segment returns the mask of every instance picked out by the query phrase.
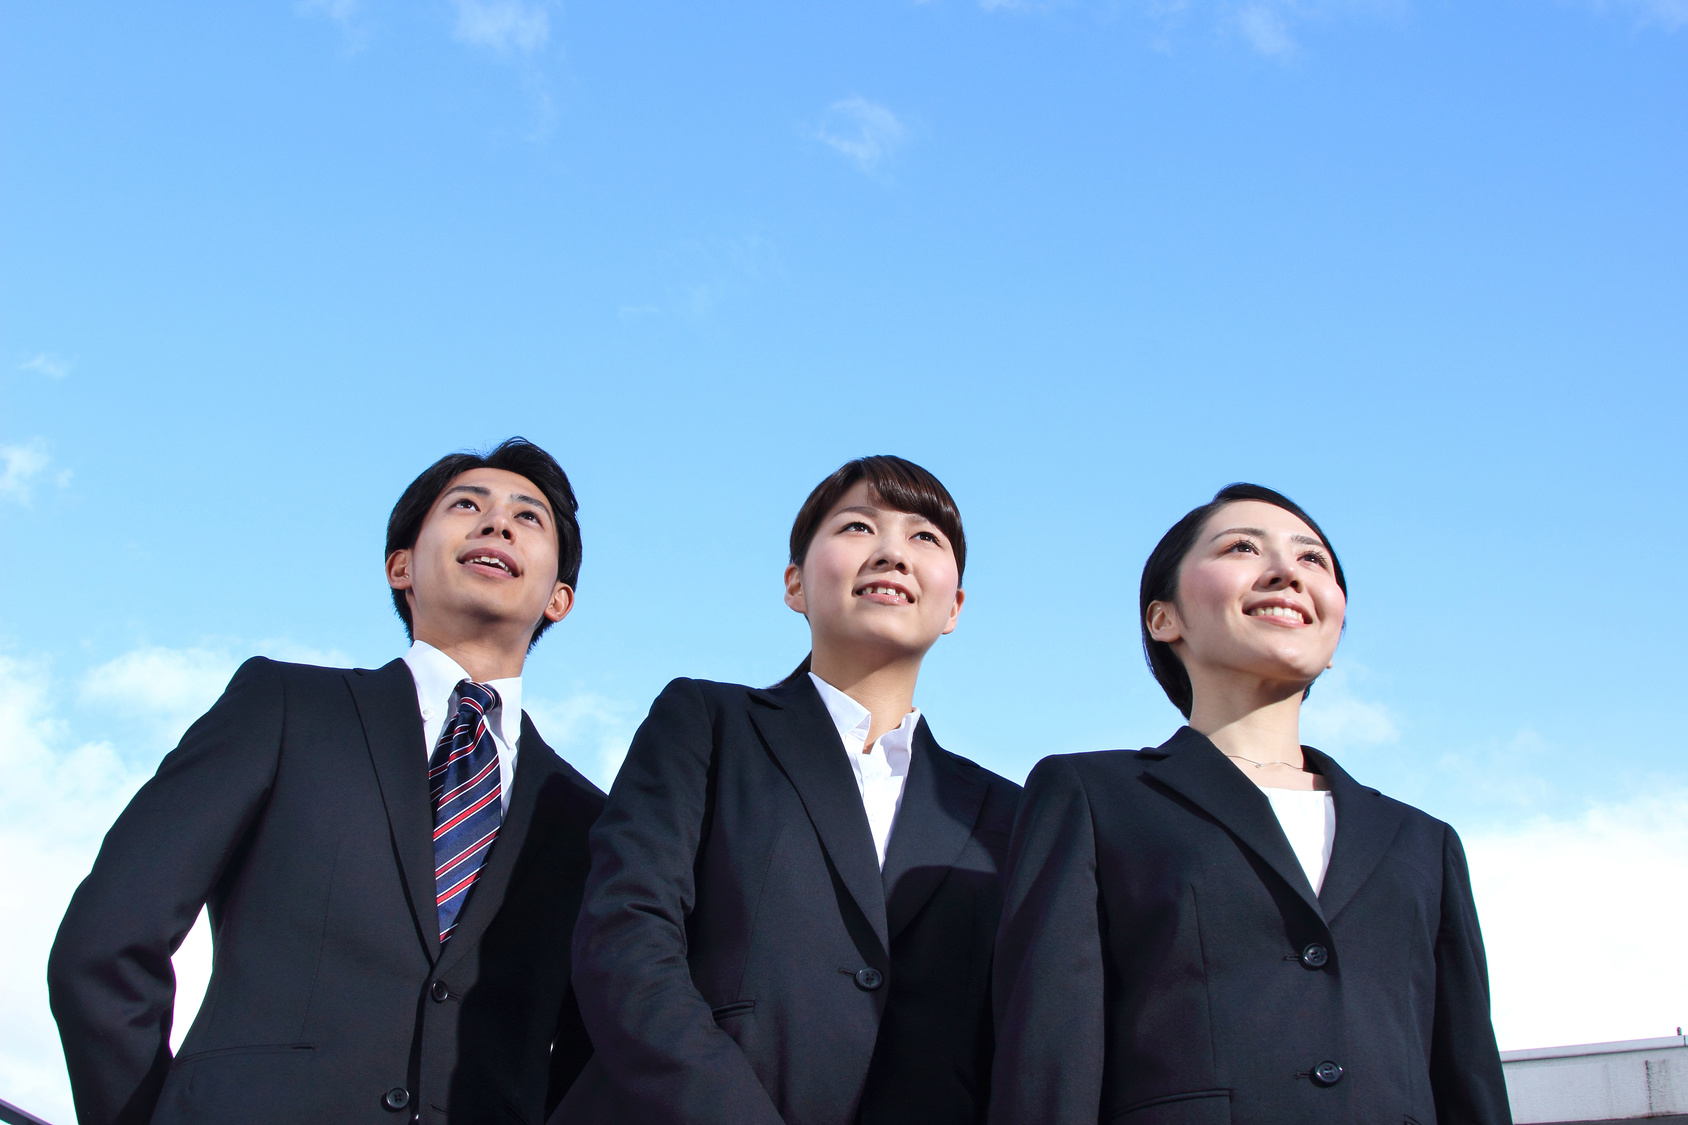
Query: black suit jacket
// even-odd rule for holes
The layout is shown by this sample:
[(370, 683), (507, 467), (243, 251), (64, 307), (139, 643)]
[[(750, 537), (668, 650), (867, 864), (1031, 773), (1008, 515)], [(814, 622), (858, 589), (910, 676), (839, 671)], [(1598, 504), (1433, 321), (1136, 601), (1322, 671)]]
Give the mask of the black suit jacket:
[(1161, 748), (1051, 757), (1034, 768), (1014, 833), (995, 977), (999, 1043), (991, 1118), (993, 1125), (1227, 1125), (1305, 1125), (1310, 1122), (1439, 1125), (1505, 1125), (1511, 1121), (1489, 1010), (1485, 959), (1463, 853), (1451, 827), (1357, 783), (1326, 756), (1308, 748), (1308, 760), (1330, 783), (1336, 810), (1335, 846), (1321, 891), (1316, 897), (1263, 793), (1206, 738), (1186, 726)]
[(982, 1121), (990, 1061), (989, 969), (1000, 902), (999, 871), (1020, 787), (938, 747), (924, 721), (919, 726), (883, 873), (845, 749), (812, 682), (800, 677), (767, 691), (682, 678), (667, 686), (636, 735), (591, 842), (593, 866), (575, 937), (575, 983), (596, 1053), (552, 1120), (570, 1124), (630, 1122), (821, 1125), (904, 1122), (937, 1125)]
[[(218, 703), (193, 726), (116, 821), (62, 922), (49, 962), (50, 996), (63, 1039), (79, 1120), (85, 1125), (172, 1123), (430, 1122), (541, 1121), (591, 1053), (569, 986), (569, 940), (586, 872), (586, 833), (602, 806), (603, 794), (550, 751), (524, 715), (513, 791), (502, 828), (450, 942), (438, 943), (426, 749), (412, 676), (401, 660), (373, 672), (290, 665), (259, 658), (243, 665)], [(208, 906), (216, 950), (208, 992), (178, 1056), (168, 1050), (174, 983), (170, 959), (204, 903)]]

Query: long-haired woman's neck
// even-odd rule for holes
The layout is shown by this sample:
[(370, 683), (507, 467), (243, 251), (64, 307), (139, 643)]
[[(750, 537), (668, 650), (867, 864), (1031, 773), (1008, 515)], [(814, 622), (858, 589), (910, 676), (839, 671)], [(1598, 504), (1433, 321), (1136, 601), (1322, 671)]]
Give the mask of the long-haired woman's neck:
[(1252, 689), (1226, 684), (1227, 690), (1196, 683), (1189, 725), (1209, 738), (1223, 752), (1257, 762), (1284, 762), (1300, 768), (1303, 764), (1299, 735), (1299, 719), (1303, 688), (1287, 685), (1251, 685)]
[(921, 663), (918, 657), (883, 663), (854, 659), (848, 654), (833, 653), (817, 649), (811, 657), (811, 672), (873, 713), (872, 725), (866, 745), (871, 747), (880, 735), (897, 727), (913, 708), (913, 699)]

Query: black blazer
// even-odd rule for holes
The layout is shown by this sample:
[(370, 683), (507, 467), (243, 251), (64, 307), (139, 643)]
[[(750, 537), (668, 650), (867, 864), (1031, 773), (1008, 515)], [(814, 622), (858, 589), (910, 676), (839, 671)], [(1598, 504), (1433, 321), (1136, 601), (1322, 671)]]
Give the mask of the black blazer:
[(995, 1125), (1302, 1125), (1340, 1122), (1373, 1125), (1505, 1125), (1511, 1120), (1489, 1010), (1486, 965), (1463, 852), (1451, 827), (1355, 782), (1327, 756), (1307, 748), (1309, 763), (1328, 779), (1336, 808), (1336, 838), (1326, 878), (1316, 897), (1263, 793), (1205, 737), (1186, 727), (1160, 748), (1051, 757), (1034, 768), (1014, 833), (995, 977), (999, 1043), (990, 1120)]
[[(444, 952), (438, 940), (426, 750), (413, 679), (401, 660), (374, 671), (317, 668), (257, 658), (243, 665), (218, 703), (192, 726), (115, 823), (65, 915), (49, 960), (49, 985), (81, 1124), (136, 1123), (469, 1122), (541, 1121), (591, 1053), (569, 987), (569, 942), (586, 870), (586, 833), (602, 806), (603, 794), (550, 751), (524, 714), (514, 786), (503, 827)], [(176, 1058), (168, 1050), (174, 983), (169, 959), (203, 904), (208, 904), (215, 945), (213, 972), (202, 1007)]]
[(921, 722), (882, 873), (847, 754), (819, 695), (806, 676), (770, 690), (680, 678), (666, 687), (636, 735), (591, 841), (592, 869), (575, 936), (575, 983), (596, 1053), (554, 1116), (555, 1124), (658, 1122), (668, 1125), (847, 1125), (854, 1122), (944, 1125), (982, 1121), (991, 1054), (989, 969), (1000, 902), (999, 873), (1020, 788), (939, 746)]

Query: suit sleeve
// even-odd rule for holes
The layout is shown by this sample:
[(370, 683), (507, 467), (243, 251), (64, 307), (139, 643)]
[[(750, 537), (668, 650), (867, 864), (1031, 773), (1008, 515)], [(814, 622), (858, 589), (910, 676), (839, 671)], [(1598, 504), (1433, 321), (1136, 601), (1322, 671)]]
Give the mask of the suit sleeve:
[(242, 666), (216, 704), (195, 723), (130, 802), (106, 836), (91, 871), (75, 892), (59, 929), (48, 962), (49, 998), (63, 1043), (76, 1111), (80, 1125), (124, 1125), (148, 1122), (171, 1061), (169, 1043), (175, 988), (172, 958), (269, 793), (279, 756), (283, 695), (279, 666), (257, 657)]
[(665, 688), (636, 734), (591, 838), (592, 866), (574, 939), (574, 982), (597, 1061), (611, 1079), (627, 1120), (720, 1125), (778, 1125), (781, 1118), (742, 1050), (715, 1023), (708, 1003), (693, 984), (688, 960), (686, 920), (696, 900), (694, 868), (704, 829), (714, 743), (710, 713), (697, 683), (681, 679)]
[(1103, 959), (1100, 932), (1096, 847), (1090, 804), (1079, 775), (1070, 759), (1058, 757), (1043, 760), (1029, 776), (1009, 846), (1003, 910), (996, 948), (993, 988), (997, 1043), (989, 1116), (990, 1125), (1092, 1125), (1099, 1117), (1103, 1066)]
[(1511, 1125), (1512, 1121), (1499, 1052), (1492, 1027), (1486, 959), (1464, 852), (1456, 833), (1445, 827), (1441, 919), (1435, 948), (1436, 988), (1430, 1063), (1431, 1083), (1438, 1121), (1450, 1125)]

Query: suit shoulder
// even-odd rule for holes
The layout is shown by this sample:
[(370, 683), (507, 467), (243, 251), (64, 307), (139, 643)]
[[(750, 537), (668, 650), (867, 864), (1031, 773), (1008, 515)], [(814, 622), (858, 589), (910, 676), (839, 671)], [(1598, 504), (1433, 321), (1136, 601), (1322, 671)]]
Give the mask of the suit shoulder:
[(987, 785), (992, 791), (1010, 794), (1016, 801), (1023, 788), (1020, 784), (964, 756), (940, 747), (937, 751), (944, 755), (959, 769)]
[(1114, 749), (1108, 750), (1080, 752), (1046, 756), (1034, 768), (1027, 784), (1032, 784), (1032, 778), (1040, 775), (1070, 774), (1086, 780), (1136, 775), (1163, 756), (1153, 749), (1138, 750)]

